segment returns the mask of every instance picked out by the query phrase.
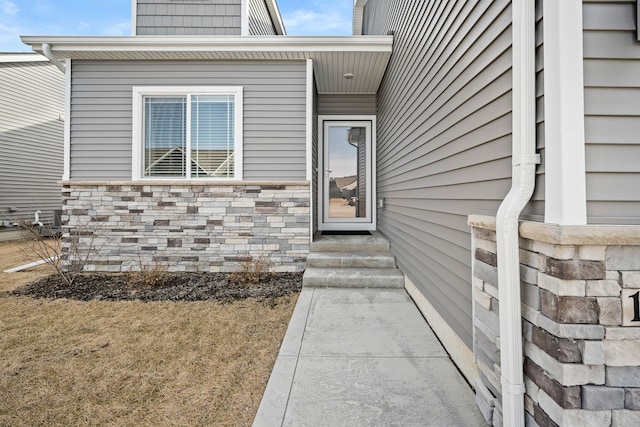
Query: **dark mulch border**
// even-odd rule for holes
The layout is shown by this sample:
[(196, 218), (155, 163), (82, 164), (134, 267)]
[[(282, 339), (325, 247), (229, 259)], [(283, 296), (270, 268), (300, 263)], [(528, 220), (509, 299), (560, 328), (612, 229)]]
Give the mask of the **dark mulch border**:
[(127, 274), (104, 273), (84, 274), (76, 278), (72, 286), (68, 286), (58, 275), (52, 275), (8, 293), (9, 295), (51, 299), (63, 298), (84, 301), (96, 300), (107, 301), (127, 301), (138, 300), (147, 302), (154, 301), (195, 301), (214, 300), (226, 302), (248, 298), (268, 299), (281, 297), (300, 292), (302, 285), (302, 273), (272, 273), (267, 275), (257, 284), (242, 284), (230, 280), (230, 274), (222, 273), (166, 273), (162, 280), (152, 285), (144, 283), (134, 276)]

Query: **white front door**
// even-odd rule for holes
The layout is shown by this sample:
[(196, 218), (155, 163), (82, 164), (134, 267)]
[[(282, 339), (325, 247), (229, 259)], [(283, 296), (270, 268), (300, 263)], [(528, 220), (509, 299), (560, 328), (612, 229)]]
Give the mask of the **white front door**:
[(342, 117), (339, 120), (335, 118), (320, 117), (320, 129), (322, 129), (322, 152), (320, 157), (319, 180), (320, 185), (319, 192), (321, 220), (319, 226), (320, 230), (375, 230), (375, 213), (374, 209), (375, 185), (373, 166), (374, 158), (374, 118), (364, 119), (359, 115), (358, 118)]

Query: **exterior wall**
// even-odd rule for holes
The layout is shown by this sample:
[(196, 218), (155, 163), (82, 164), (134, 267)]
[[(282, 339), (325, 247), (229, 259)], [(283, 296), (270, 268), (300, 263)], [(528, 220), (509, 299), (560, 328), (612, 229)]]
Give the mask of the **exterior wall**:
[[(528, 425), (553, 426), (561, 425), (600, 426), (637, 425), (640, 420), (640, 328), (622, 326), (622, 302), (626, 291), (636, 292), (640, 286), (640, 226), (619, 227), (565, 227), (525, 222), (520, 225), (520, 257), (526, 393), (525, 397)], [(495, 218), (472, 216), (469, 221), (474, 234), (474, 295), (475, 353), (482, 383), (476, 387), (479, 404), (488, 419), (500, 426), (500, 390), (499, 307), (495, 235)]]
[(543, 21), (543, 0), (535, 0), (536, 16), (536, 149), (541, 157), (541, 163), (536, 170), (536, 179), (534, 192), (529, 203), (523, 212), (521, 217), (529, 220), (544, 221), (545, 189), (545, 122), (544, 99), (544, 44)]
[(204, 61), (183, 62), (173, 61), (74, 61), (72, 66), (71, 133), (71, 180), (131, 180), (132, 126), (132, 86), (242, 86), (244, 90), (244, 115), (243, 119), (244, 139), (244, 180), (305, 180), (306, 174), (305, 61), (230, 61), (226, 62)]
[(137, 0), (136, 35), (241, 35), (241, 0), (182, 0), (178, 2), (171, 0)]
[(0, 62), (0, 146), (3, 150), (0, 159), (0, 241), (3, 233), (17, 228), (4, 226), (22, 219), (32, 221), (36, 210), (42, 210), (41, 221), (50, 225), (53, 218), (53, 210), (61, 208), (60, 188), (57, 182), (63, 174), (64, 105), (64, 75), (54, 66), (47, 62)]
[(248, 16), (249, 34), (252, 35), (277, 35), (277, 33), (272, 22), (269, 12), (264, 0), (249, 0)]
[(376, 95), (363, 95), (341, 94), (322, 94), (318, 96), (318, 114), (323, 115), (339, 115), (343, 114), (356, 115), (375, 115), (377, 108), (376, 104), (377, 100)]
[(636, 37), (636, 0), (608, 1), (583, 0), (584, 48), (585, 120), (587, 189), (587, 211), (589, 223), (640, 224), (640, 164), (637, 160), (640, 156), (640, 88), (640, 43)]
[[(166, 264), (170, 271), (196, 271), (229, 272), (238, 270), (239, 263), (247, 257), (268, 256), (276, 271), (301, 271), (304, 267), (310, 243), (309, 212), (309, 182), (267, 182), (203, 183), (155, 182), (120, 183), (112, 182), (66, 182), (63, 188), (63, 221), (67, 230), (63, 237), (63, 250), (73, 253), (74, 244), (84, 255), (90, 247), (97, 249), (85, 267), (86, 271), (105, 271), (114, 272), (131, 271)], [(76, 244), (71, 241), (74, 237), (80, 238)]]
[(385, 34), (394, 30), (394, 52), (378, 93), (377, 154), (378, 198), (384, 198), (384, 208), (378, 210), (378, 227), (389, 239), (400, 268), (468, 347), (472, 347), (471, 235), (466, 223), (469, 213), (494, 213), (510, 188), (511, 166), (511, 10), (509, 0), (469, 2), (465, 1), (395, 2), (388, 0), (368, 0), (364, 10), (364, 34)]

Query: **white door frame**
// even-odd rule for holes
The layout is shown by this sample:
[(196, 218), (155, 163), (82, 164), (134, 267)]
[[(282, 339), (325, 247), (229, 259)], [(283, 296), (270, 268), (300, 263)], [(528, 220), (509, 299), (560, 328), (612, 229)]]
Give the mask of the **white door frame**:
[[(318, 168), (316, 176), (318, 187), (318, 228), (320, 231), (327, 230), (337, 230), (354, 231), (361, 230), (376, 231), (376, 197), (377, 193), (376, 186), (376, 115), (318, 115)], [(368, 202), (367, 211), (369, 215), (365, 222), (354, 219), (344, 219), (331, 221), (327, 221), (328, 211), (328, 206), (326, 206), (325, 191), (325, 156), (326, 152), (325, 147), (325, 122), (341, 122), (358, 124), (354, 122), (370, 122), (370, 146), (369, 152), (370, 156), (367, 179), (368, 197)]]

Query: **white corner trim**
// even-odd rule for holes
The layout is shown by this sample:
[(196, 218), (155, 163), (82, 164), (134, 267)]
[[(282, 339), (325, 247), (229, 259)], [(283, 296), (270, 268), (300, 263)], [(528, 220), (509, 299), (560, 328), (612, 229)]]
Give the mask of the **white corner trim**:
[(62, 181), (70, 181), (70, 167), (71, 145), (70, 139), (71, 111), (71, 91), (72, 69), (72, 60), (67, 58), (65, 69), (65, 102), (64, 106), (65, 114), (63, 127), (64, 131), (63, 154), (63, 170)]
[(130, 32), (131, 36), (136, 36), (137, 34), (137, 0), (131, 0), (132, 3), (131, 8), (131, 27)]
[[(234, 127), (235, 131), (234, 140), (234, 177), (226, 179), (216, 178), (208, 181), (239, 181), (243, 179), (243, 147), (244, 143), (243, 132), (243, 87), (239, 86), (133, 86), (132, 91), (132, 163), (131, 168), (133, 181), (153, 181), (155, 178), (143, 178), (142, 173), (143, 149), (143, 122), (142, 118), (143, 110), (142, 98), (146, 95), (181, 95), (204, 94), (235, 94), (234, 113)], [(205, 178), (197, 181), (207, 181)]]
[(309, 223), (310, 231), (310, 241), (314, 240), (313, 239), (314, 223), (315, 219), (314, 214), (313, 180), (314, 175), (313, 170), (313, 116), (314, 94), (313, 59), (307, 59), (306, 62), (306, 178), (309, 182), (310, 202), (310, 219)]
[(249, 34), (249, 6), (248, 4), (250, 0), (241, 0), (241, 36), (248, 36)]
[(427, 321), (429, 325), (440, 340), (453, 361), (463, 374), (470, 384), (475, 384), (475, 380), (479, 377), (479, 372), (474, 360), (473, 352), (469, 349), (437, 311), (405, 274), (405, 289)]
[(307, 166), (306, 171), (306, 179), (310, 181), (312, 180), (312, 155), (313, 133), (313, 111), (314, 93), (313, 89), (314, 85), (313, 78), (313, 59), (307, 59), (306, 62), (306, 162)]
[(545, 166), (545, 222), (561, 225), (583, 225), (587, 224), (586, 197), (585, 142), (583, 56), (582, 0), (544, 0), (543, 6), (545, 13), (543, 24), (545, 38), (544, 53)]

